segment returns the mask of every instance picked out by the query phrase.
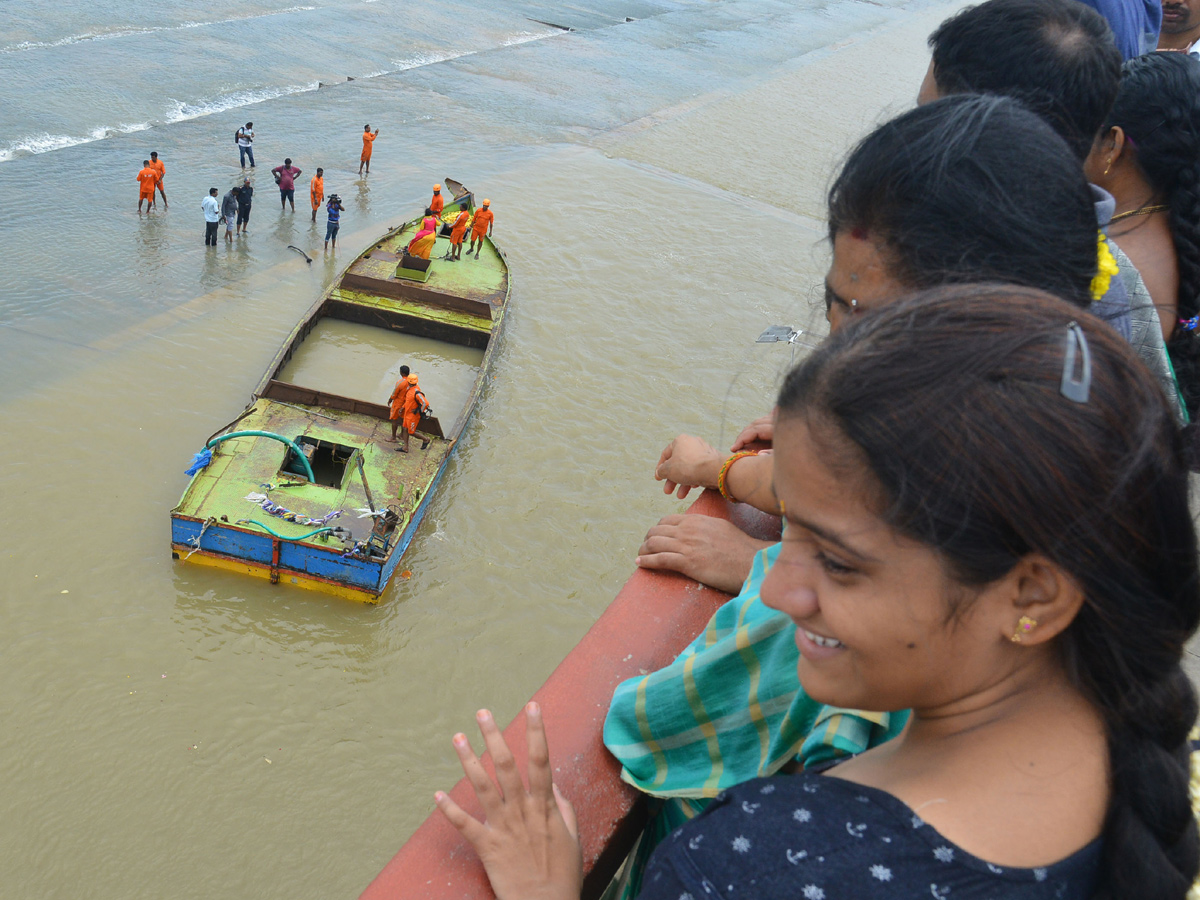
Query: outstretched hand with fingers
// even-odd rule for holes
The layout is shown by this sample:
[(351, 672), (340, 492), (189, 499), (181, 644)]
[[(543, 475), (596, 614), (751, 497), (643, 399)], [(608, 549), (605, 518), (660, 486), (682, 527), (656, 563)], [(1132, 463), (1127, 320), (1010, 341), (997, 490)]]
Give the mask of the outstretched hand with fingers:
[(471, 782), (486, 817), (482, 823), (458, 806), (445, 792), (434, 795), (438, 808), (479, 854), (498, 900), (579, 900), (582, 883), (582, 861), (575, 814), (570, 804), (553, 785), (545, 734), (539, 705), (531, 702), (526, 708), (528, 763), (528, 790), (524, 784), (515, 759), (489, 711), (481, 709), (476, 718), (495, 767), (496, 783), (491, 779), (463, 733), (454, 736), (454, 746), (467, 778)]
[(685, 499), (693, 487), (706, 488), (715, 488), (717, 478), (723, 459), (714, 448), (700, 438), (682, 433), (664, 448), (656, 465), (654, 478), (664, 482), (664, 494), (675, 493), (678, 499)]

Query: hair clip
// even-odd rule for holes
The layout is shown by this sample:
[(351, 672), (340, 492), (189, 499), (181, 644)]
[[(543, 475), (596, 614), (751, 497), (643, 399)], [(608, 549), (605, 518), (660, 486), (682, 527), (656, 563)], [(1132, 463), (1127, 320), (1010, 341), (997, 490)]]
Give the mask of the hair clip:
[(1187, 319), (1179, 319), (1178, 323), (1181, 328), (1187, 331), (1195, 331), (1200, 325), (1200, 315)]
[[(1090, 351), (1084, 332), (1077, 322), (1073, 321), (1067, 325), (1067, 339), (1060, 391), (1064, 397), (1078, 403), (1088, 402), (1092, 377)], [(1077, 353), (1080, 358), (1080, 372), (1077, 379), (1075, 375)]]

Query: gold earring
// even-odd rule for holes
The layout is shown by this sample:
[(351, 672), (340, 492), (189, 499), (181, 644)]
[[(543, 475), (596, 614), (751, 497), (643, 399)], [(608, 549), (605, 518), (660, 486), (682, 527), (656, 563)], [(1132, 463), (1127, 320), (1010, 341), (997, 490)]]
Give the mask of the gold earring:
[(1036, 620), (1028, 616), (1023, 616), (1019, 619), (1017, 627), (1010, 639), (1013, 642), (1018, 643), (1022, 642), (1023, 635), (1030, 633), (1037, 624)]
[(1106, 168), (1103, 174), (1108, 175), (1111, 168), (1112, 163), (1112, 159), (1113, 158), (1109, 157), (1106, 164)]

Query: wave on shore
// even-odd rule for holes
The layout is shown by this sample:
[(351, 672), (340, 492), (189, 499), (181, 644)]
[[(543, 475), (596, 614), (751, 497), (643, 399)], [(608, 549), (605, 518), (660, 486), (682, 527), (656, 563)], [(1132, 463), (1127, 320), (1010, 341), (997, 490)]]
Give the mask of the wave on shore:
[(52, 41), (25, 41), (0, 48), (0, 53), (10, 53), (58, 47), (81, 43), (172, 31), (204, 27), (248, 21), (295, 12), (314, 10), (315, 6), (295, 6), (267, 12), (210, 21), (188, 21), (176, 25), (115, 28), (111, 30), (96, 32), (87, 32), (69, 36)]
[(54, 135), (45, 132), (24, 137), (12, 142), (7, 146), (0, 149), (0, 163), (22, 156), (44, 153), (86, 143), (102, 140), (116, 135), (132, 133), (146, 130), (153, 126), (149, 121), (135, 124), (123, 124), (111, 127), (103, 126), (94, 129), (86, 136)]
[(214, 98), (190, 103), (173, 99), (162, 121), (168, 124), (179, 122), (223, 112), (231, 109), (263, 102), (284, 96), (316, 90), (320, 83), (315, 81), (302, 85), (295, 85), (271, 88), (241, 90)]
[[(215, 114), (295, 94), (317, 90), (322, 85), (318, 80), (303, 84), (238, 90), (212, 98), (189, 101), (168, 98), (168, 104), (156, 120), (94, 128), (85, 135), (66, 135), (44, 132), (23, 136), (0, 148), (0, 164), (24, 156), (50, 152), (123, 134), (146, 130), (157, 124), (172, 124)], [(397, 73), (477, 54), (561, 35), (561, 30), (541, 32), (520, 32), (502, 40), (496, 46), (470, 50), (427, 51), (391, 61), (395, 68), (375, 71), (359, 76), (354, 80), (363, 80)], [(98, 40), (130, 34), (166, 30), (158, 28), (80, 36), (36, 46), (56, 46), (81, 40)], [(197, 27), (316, 8), (311, 6), (298, 6), (253, 16), (202, 23), (191, 23), (171, 28)], [(0, 52), (13, 52), (14, 48), (28, 49), (34, 45), (0, 48)]]
[[(521, 32), (503, 40), (494, 48), (483, 48), (476, 50), (450, 51), (421, 53), (402, 59), (393, 60), (393, 64), (397, 67), (394, 71), (398, 72), (435, 64), (485, 52), (492, 49), (505, 48), (529, 42), (562, 35), (562, 30), (544, 32)], [(378, 74), (392, 74), (390, 71)]]

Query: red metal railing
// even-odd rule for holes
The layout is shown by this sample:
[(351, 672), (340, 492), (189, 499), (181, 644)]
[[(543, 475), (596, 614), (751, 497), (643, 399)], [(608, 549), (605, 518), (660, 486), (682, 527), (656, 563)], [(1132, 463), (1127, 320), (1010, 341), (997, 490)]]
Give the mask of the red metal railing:
[[(623, 680), (668, 665), (699, 632), (727, 595), (678, 575), (636, 570), (604, 613), (533, 697), (542, 707), (556, 783), (573, 804), (578, 815), (585, 870), (584, 899), (599, 897), (630, 849), (644, 823), (643, 795), (619, 779), (620, 766), (602, 745), (602, 726), (615, 687)], [(435, 809), (363, 893), (360, 900), (486, 900), (493, 897), (484, 870), (472, 849)], [(734, 519), (744, 529), (768, 539), (778, 538), (777, 522), (745, 506), (730, 506), (714, 491), (705, 491), (688, 512)], [(525, 724), (523, 711), (504, 731), (505, 738), (524, 768)], [(464, 779), (450, 792), (455, 801), (477, 816), (481, 815), (470, 786)]]

